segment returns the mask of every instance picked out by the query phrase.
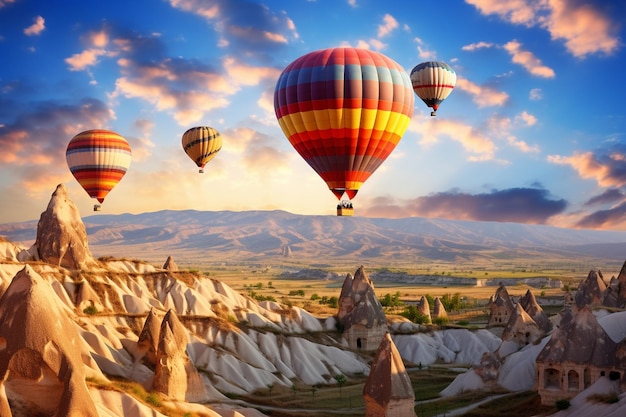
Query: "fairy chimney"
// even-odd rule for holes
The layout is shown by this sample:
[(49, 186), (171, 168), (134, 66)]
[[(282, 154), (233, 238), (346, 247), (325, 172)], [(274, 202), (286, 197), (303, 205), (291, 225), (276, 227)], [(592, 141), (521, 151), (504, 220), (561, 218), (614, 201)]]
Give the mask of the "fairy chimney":
[(517, 343), (520, 346), (538, 342), (543, 334), (537, 323), (533, 319), (522, 307), (521, 304), (517, 304), (517, 305), (507, 324), (504, 329), (501, 337), (503, 341), (509, 341)]
[(539, 327), (544, 334), (549, 333), (552, 329), (552, 323), (544, 312), (540, 305), (538, 303), (533, 293), (529, 289), (525, 294), (520, 300), (519, 303), (527, 314), (532, 318)]
[(163, 269), (173, 272), (174, 272), (178, 271), (178, 267), (176, 263), (174, 261), (172, 257), (173, 256), (168, 256), (163, 266)]
[(423, 315), (427, 318), (427, 323), (431, 323), (432, 319), (430, 310), (430, 306), (428, 300), (425, 296), (422, 296), (419, 301), (417, 305), (418, 312)]
[(504, 327), (508, 322), (510, 317), (514, 311), (514, 307), (507, 290), (504, 284), (501, 282), (493, 298), (493, 301), (490, 305), (490, 314), (487, 326), (490, 327), (498, 327), (496, 326)]
[(442, 302), (439, 297), (436, 297), (434, 303), (433, 318), (435, 319), (444, 320), (448, 318), (448, 315)]
[(160, 329), (156, 359), (156, 366), (153, 384), (154, 389), (177, 401), (200, 402), (207, 400), (207, 392), (199, 373), (189, 358), (186, 349), (188, 341), (187, 331), (178, 319), (174, 311), (170, 309), (163, 318)]
[(2, 344), (0, 351), (0, 408), (1, 416), (22, 415), (36, 416), (45, 415), (76, 417), (99, 417), (85, 381), (86, 377), (105, 378), (96, 364), (69, 316), (70, 312), (62, 305), (49, 284), (28, 265), (15, 275), (6, 291), (0, 299), (0, 340)]
[(371, 366), (369, 375), (364, 387), (363, 392), (365, 403), (365, 417), (415, 417), (415, 398), (413, 388), (399, 353), (388, 332), (383, 337)]
[(601, 271), (591, 270), (586, 278), (579, 285), (574, 298), (575, 303), (578, 308), (586, 305), (592, 307), (600, 306), (602, 304), (607, 287)]
[(626, 263), (625, 261), (617, 277), (612, 277), (609, 285), (605, 292), (603, 300), (603, 306), (609, 307), (626, 308)]
[(150, 367), (154, 368), (156, 366), (158, 345), (160, 330), (160, 322), (158, 317), (152, 308), (147, 316), (137, 342), (137, 351), (140, 356), (134, 359), (138, 360), (143, 359), (144, 363)]
[(343, 335), (347, 342), (349, 347), (369, 351), (373, 351), (377, 349), (383, 336), (387, 331), (387, 321), (381, 305), (374, 291), (373, 283), (365, 273), (362, 265), (355, 273), (354, 277), (348, 273), (344, 282), (339, 299), (339, 307), (337, 318), (339, 324), (343, 330)]
[(38, 224), (35, 245), (40, 259), (47, 263), (70, 269), (83, 269), (96, 264), (89, 249), (86, 230), (77, 207), (68, 197), (66, 188), (63, 184), (59, 184), (53, 194), (45, 212), (41, 214)]

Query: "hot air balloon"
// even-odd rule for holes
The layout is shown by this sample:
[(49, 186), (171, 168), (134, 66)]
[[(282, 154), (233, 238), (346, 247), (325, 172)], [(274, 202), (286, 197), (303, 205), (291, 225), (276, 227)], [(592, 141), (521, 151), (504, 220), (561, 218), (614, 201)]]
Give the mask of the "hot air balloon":
[(200, 168), (198, 173), (203, 173), (205, 165), (215, 157), (222, 147), (222, 137), (218, 131), (211, 127), (203, 126), (189, 128), (182, 136), (182, 145), (185, 152), (196, 164)]
[(455, 87), (456, 81), (456, 73), (449, 65), (443, 62), (433, 61), (429, 61), (421, 63), (414, 67), (411, 72), (410, 77), (414, 91), (424, 102), (427, 106), (433, 109), (430, 116), (436, 116), (436, 112), (440, 104), (445, 100)]
[[(399, 64), (383, 54), (370, 50), (355, 48), (329, 48), (308, 53), (289, 64), (280, 75), (275, 88), (274, 97), (275, 113), (281, 128), (292, 146), (326, 183), (331, 192), (340, 200), (345, 193), (350, 200), (354, 198), (362, 185), (387, 158), (399, 142), (409, 123), (413, 113), (414, 97), (409, 76)], [(345, 214), (352, 214), (352, 206), (350, 202)], [(338, 215), (344, 213), (338, 205)]]
[[(106, 196), (117, 184), (125, 174), (130, 165), (131, 159), (131, 149), (128, 143), (123, 137), (116, 133), (108, 130), (96, 129), (81, 132), (71, 139), (66, 149), (66, 160), (69, 168), (73, 175), (90, 197), (95, 198), (102, 204)], [(100, 204), (94, 204), (94, 211), (100, 210)]]

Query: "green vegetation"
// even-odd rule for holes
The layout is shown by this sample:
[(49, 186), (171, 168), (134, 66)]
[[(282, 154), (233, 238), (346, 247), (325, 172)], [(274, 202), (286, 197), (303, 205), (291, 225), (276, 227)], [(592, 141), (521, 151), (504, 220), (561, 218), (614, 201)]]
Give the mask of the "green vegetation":
[(565, 399), (560, 399), (555, 402), (555, 406), (557, 409), (558, 410), (564, 410), (569, 408), (570, 407), (570, 403), (569, 400)]
[(83, 313), (89, 315), (93, 315), (98, 313), (98, 311), (96, 307), (92, 305), (91, 305), (83, 309)]

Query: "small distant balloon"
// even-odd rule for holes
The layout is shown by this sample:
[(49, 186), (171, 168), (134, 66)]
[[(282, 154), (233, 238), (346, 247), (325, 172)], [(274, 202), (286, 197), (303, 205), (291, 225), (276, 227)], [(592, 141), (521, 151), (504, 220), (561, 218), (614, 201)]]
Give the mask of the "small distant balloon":
[(188, 129), (182, 136), (182, 146), (185, 152), (194, 163), (200, 168), (198, 173), (203, 173), (205, 165), (214, 158), (221, 149), (222, 145), (222, 138), (220, 133), (214, 128), (206, 126), (199, 126)]
[[(127, 141), (120, 135), (112, 131), (101, 129), (93, 129), (79, 133), (71, 139), (67, 147), (66, 154), (67, 164), (72, 174), (89, 196), (96, 199), (99, 203), (103, 203), (106, 196), (120, 181), (130, 166), (131, 158), (131, 148)], [(100, 204), (94, 205), (94, 211), (100, 210)]]
[(279, 77), (274, 91), (274, 105), (276, 117), (283, 132), (293, 147), (325, 182), (332, 193), (340, 200), (345, 192), (350, 200), (355, 197), (361, 186), (389, 156), (399, 142), (409, 124), (414, 109), (414, 96), (408, 74), (400, 65), (390, 58), (376, 51), (358, 48), (329, 48), (308, 53), (298, 58), (286, 67)]
[(412, 69), (410, 76), (411, 82), (414, 90), (418, 97), (429, 107), (433, 109), (430, 116), (436, 116), (436, 112), (440, 104), (447, 98), (454, 88), (456, 84), (456, 73), (448, 64), (438, 61), (428, 61), (419, 64)]

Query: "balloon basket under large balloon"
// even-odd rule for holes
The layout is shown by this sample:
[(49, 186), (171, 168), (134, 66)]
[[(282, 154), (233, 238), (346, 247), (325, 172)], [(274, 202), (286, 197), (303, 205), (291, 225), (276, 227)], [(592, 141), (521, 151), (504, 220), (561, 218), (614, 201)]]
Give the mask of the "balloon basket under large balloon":
[(198, 172), (200, 173), (204, 173), (204, 169), (200, 168)]
[(353, 216), (354, 212), (354, 209), (352, 204), (351, 201), (347, 200), (341, 200), (337, 205), (337, 216)]
[(99, 204), (94, 204), (93, 209), (94, 212), (99, 211), (101, 211), (101, 205)]
[(436, 111), (433, 111), (430, 113), (431, 117), (437, 116), (436, 115)]

